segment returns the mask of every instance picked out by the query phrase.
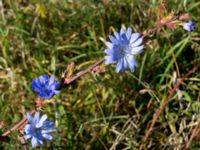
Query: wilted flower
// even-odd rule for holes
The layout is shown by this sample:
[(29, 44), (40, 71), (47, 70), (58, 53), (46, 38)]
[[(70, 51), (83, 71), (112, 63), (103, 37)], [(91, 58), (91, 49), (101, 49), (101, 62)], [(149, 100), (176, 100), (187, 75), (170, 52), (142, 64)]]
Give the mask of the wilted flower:
[(190, 21), (187, 22), (183, 24), (183, 28), (188, 31), (191, 32), (195, 31), (195, 22), (190, 20)]
[(122, 27), (119, 33), (115, 32), (114, 33), (115, 38), (114, 36), (109, 35), (109, 40), (110, 38), (111, 42), (105, 42), (105, 43), (108, 48), (104, 51), (108, 56), (105, 57), (105, 62), (106, 64), (110, 64), (117, 63), (115, 70), (117, 73), (121, 70), (122, 72), (126, 71), (127, 68), (130, 68), (131, 72), (134, 72), (135, 68), (139, 65), (138, 64), (134, 56), (134, 55), (142, 53), (143, 47), (143, 38), (142, 38), (140, 33), (132, 33), (132, 29), (130, 28), (127, 29), (127, 30), (123, 27)]
[(56, 82), (54, 76), (49, 77), (48, 75), (43, 75), (38, 78), (33, 80), (32, 83), (32, 87), (33, 91), (37, 92), (40, 97), (44, 99), (48, 99), (59, 93), (60, 88), (61, 84), (60, 82)]
[(47, 120), (47, 114), (43, 115), (40, 119), (39, 112), (35, 112), (34, 119), (29, 112), (28, 114), (27, 112), (27, 118), (30, 124), (27, 124), (25, 127), (25, 133), (24, 138), (27, 139), (31, 138), (32, 137), (31, 141), (32, 145), (32, 147), (42, 146), (43, 144), (43, 140), (50, 141), (53, 139), (51, 135), (49, 134), (56, 132), (56, 130), (50, 128), (54, 127), (54, 123)]

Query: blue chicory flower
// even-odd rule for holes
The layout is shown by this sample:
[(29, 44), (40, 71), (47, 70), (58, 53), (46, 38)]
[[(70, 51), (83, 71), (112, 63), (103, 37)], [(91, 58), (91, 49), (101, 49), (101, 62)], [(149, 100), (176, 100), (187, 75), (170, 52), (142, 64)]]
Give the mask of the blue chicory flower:
[(127, 29), (127, 30), (123, 27), (122, 27), (119, 33), (115, 32), (114, 33), (115, 38), (111, 35), (109, 35), (109, 38), (111, 42), (107, 42), (106, 40), (105, 44), (109, 48), (104, 51), (108, 56), (105, 57), (105, 62), (106, 64), (110, 64), (117, 63), (115, 70), (116, 74), (117, 73), (121, 70), (123, 72), (125, 72), (127, 68), (130, 68), (131, 72), (134, 72), (135, 69), (138, 65), (137, 61), (134, 56), (134, 55), (142, 53), (143, 47), (144, 49), (143, 42), (143, 38), (142, 38), (140, 33), (132, 33), (132, 29), (130, 28)]
[(188, 31), (191, 32), (195, 31), (195, 22), (190, 20), (190, 21), (187, 22), (183, 24), (183, 28)]
[(33, 80), (32, 83), (32, 87), (33, 91), (37, 92), (40, 97), (44, 99), (48, 99), (52, 97), (60, 92), (59, 89), (60, 91), (61, 84), (60, 82), (56, 82), (54, 76), (49, 77), (49, 76), (45, 74), (46, 75), (41, 76), (38, 78)]
[(39, 112), (35, 112), (35, 114), (33, 118), (30, 113), (27, 113), (27, 118), (30, 124), (27, 124), (25, 127), (25, 133), (24, 137), (26, 140), (32, 137), (31, 141), (32, 145), (32, 147), (42, 146), (43, 144), (43, 140), (50, 141), (52, 141), (53, 138), (52, 137), (50, 134), (56, 132), (56, 130), (50, 128), (54, 127), (54, 123), (47, 120), (47, 116), (46, 114), (44, 115), (40, 118)]

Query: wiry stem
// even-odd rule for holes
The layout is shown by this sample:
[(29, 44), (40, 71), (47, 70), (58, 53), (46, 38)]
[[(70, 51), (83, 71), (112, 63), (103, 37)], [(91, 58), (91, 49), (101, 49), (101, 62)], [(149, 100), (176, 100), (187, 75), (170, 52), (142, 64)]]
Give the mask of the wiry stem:
[[(146, 142), (157, 121), (161, 113), (162, 113), (166, 106), (168, 102), (173, 95), (177, 90), (184, 80), (186, 78), (197, 70), (200, 66), (200, 64), (194, 67), (179, 80), (173, 89), (172, 89), (167, 97), (164, 101), (157, 113), (152, 122), (149, 128), (146, 133), (143, 142), (144, 140), (144, 144)], [(143, 143), (140, 147), (140, 150), (142, 150), (144, 146)]]
[(97, 66), (104, 62), (105, 59), (103, 58), (97, 62), (86, 69), (80, 72), (76, 75), (73, 77), (69, 79), (65, 79), (64, 81), (64, 85), (67, 85), (78, 79), (84, 75), (92, 70)]
[(165, 22), (160, 23), (161, 21), (154, 27), (148, 30), (149, 31), (144, 31), (142, 36), (145, 37), (152, 34), (156, 31), (167, 25), (169, 23), (173, 23), (171, 22), (176, 21), (178, 17), (177, 16), (173, 16), (173, 17), (167, 20), (165, 20)]
[[(13, 127), (2, 134), (2, 136), (8, 136), (11, 132), (15, 131), (25, 124), (26, 124), (27, 120), (26, 116), (25, 118), (24, 118), (17, 124)], [(31, 112), (31, 114), (34, 114), (36, 110), (34, 108)]]
[(197, 126), (193, 131), (191, 136), (189, 140), (186, 144), (185, 149), (189, 149), (190, 146), (192, 142), (192, 140), (200, 134), (200, 127), (199, 126), (200, 124), (197, 125)]

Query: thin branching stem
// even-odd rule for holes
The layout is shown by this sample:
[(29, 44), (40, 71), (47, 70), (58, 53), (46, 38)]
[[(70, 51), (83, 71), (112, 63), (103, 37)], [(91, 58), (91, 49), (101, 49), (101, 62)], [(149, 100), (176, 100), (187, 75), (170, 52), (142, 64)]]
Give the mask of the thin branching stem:
[(199, 123), (196, 127), (195, 129), (194, 127), (194, 129), (191, 136), (189, 140), (186, 144), (185, 149), (189, 149), (193, 139), (199, 135), (200, 133), (200, 129), (199, 125), (200, 125)]
[(102, 63), (103, 63), (105, 59), (103, 58), (97, 62), (86, 69), (80, 72), (76, 75), (73, 77), (69, 79), (65, 79), (64, 81), (64, 85), (67, 85), (78, 79), (87, 73), (91, 71), (96, 67)]
[(147, 140), (151, 133), (158, 119), (165, 108), (167, 104), (170, 99), (174, 94), (182, 83), (183, 83), (184, 79), (191, 75), (192, 73), (196, 72), (196, 71), (200, 66), (200, 64), (198, 64), (198, 65), (194, 67), (179, 80), (175, 86), (170, 92), (167, 97), (164, 101), (160, 108), (159, 109), (151, 124), (146, 133), (143, 140), (144, 142), (142, 145), (141, 143), (140, 150), (142, 150), (144, 146), (144, 144)]
[[(25, 116), (20, 122), (13, 127), (2, 134), (2, 136), (7, 136), (14, 131), (15, 131), (27, 123), (27, 119)], [(31, 114), (34, 114), (36, 111), (34, 108), (31, 112)]]

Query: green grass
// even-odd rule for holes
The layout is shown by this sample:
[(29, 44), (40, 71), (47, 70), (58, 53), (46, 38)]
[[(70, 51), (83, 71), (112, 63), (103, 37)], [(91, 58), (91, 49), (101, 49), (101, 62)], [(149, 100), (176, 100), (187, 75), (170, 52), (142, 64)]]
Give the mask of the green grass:
[[(67, 65), (74, 61), (75, 65), (75, 73), (84, 69), (104, 56), (105, 45), (101, 42), (100, 37), (108, 40), (108, 35), (112, 33), (114, 28), (118, 32), (122, 25), (131, 26), (136, 32), (142, 32), (156, 25), (158, 19), (162, 14), (158, 12), (162, 0), (79, 0), (75, 1), (55, 0), (30, 1), (16, 0), (4, 0), (0, 15), (0, 125), (0, 131), (3, 132), (21, 120), (27, 111), (30, 111), (34, 106), (34, 100), (36, 95), (31, 88), (31, 83), (33, 79), (46, 73), (54, 74), (59, 80)], [(101, 73), (96, 76), (88, 74), (73, 83), (63, 90), (56, 98), (57, 105), (50, 105), (44, 110), (52, 121), (56, 120), (58, 133), (54, 135), (54, 141), (45, 145), (44, 149), (108, 149), (112, 148), (117, 149), (138, 149), (148, 128), (152, 121), (153, 117), (174, 85), (173, 79), (179, 79), (196, 64), (200, 62), (200, 51), (199, 24), (197, 21), (197, 30), (193, 33), (188, 33), (181, 28), (175, 29), (171, 29), (163, 28), (149, 38), (151, 42), (145, 48), (143, 53), (137, 59), (140, 65), (133, 74), (129, 72), (116, 74), (114, 71), (114, 66), (106, 66), (106, 73)], [(200, 114), (200, 72), (198, 71), (184, 81), (177, 92), (170, 100), (167, 106), (157, 122), (146, 144), (146, 149), (182, 149), (185, 144), (190, 138), (192, 131), (199, 122)], [(200, 2), (193, 0), (168, 0), (166, 6), (166, 10), (162, 15), (168, 15), (172, 10), (179, 14), (189, 12), (193, 19), (198, 21), (200, 12), (199, 6)], [(22, 149), (22, 146), (18, 139), (21, 134), (13, 133), (10, 137), (10, 142), (0, 142), (1, 148), (8, 149)], [(192, 141), (191, 149), (197, 150), (200, 149), (199, 136)], [(40, 11), (36, 11), (37, 5), (40, 5)], [(57, 109), (59, 114), (54, 115)], [(31, 147), (30, 140), (28, 145)]]

